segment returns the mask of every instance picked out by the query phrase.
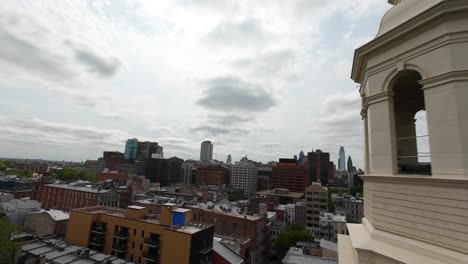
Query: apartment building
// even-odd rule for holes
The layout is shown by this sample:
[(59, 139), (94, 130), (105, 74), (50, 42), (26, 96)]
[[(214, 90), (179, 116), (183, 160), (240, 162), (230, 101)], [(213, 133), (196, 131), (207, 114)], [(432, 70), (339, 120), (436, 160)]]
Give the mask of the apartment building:
[(175, 204), (167, 203), (162, 206), (160, 215), (148, 215), (146, 207), (134, 206), (129, 206), (126, 210), (99, 206), (88, 208), (75, 209), (71, 211), (66, 238), (66, 242), (108, 254), (136, 263), (211, 263), (214, 227), (210, 225), (192, 223), (192, 210), (179, 208)]
[(306, 227), (315, 231), (318, 231), (320, 227), (320, 212), (328, 212), (328, 195), (327, 188), (320, 185), (320, 183), (315, 183), (315, 181), (312, 185), (306, 188), (305, 196), (306, 198)]

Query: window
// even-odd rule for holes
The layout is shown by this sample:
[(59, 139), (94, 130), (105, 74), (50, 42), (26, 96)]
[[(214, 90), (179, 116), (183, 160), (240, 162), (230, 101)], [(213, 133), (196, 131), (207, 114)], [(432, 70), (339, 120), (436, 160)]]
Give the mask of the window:
[(135, 242), (132, 242), (132, 249), (136, 248), (135, 247)]
[(430, 153), (428, 145), (428, 137), (427, 124), (425, 116), (425, 102), (422, 87), (418, 82), (422, 79), (421, 75), (417, 72), (413, 70), (405, 70), (398, 73), (392, 81), (390, 85), (394, 95), (394, 125), (396, 137), (397, 159), (398, 174), (414, 174), (431, 175)]
[(135, 228), (133, 234), (135, 237), (136, 235), (137, 230)]
[(143, 244), (140, 244), (140, 250), (144, 249), (143, 248)]
[(144, 231), (142, 229), (141, 234), (142, 239), (144, 236)]

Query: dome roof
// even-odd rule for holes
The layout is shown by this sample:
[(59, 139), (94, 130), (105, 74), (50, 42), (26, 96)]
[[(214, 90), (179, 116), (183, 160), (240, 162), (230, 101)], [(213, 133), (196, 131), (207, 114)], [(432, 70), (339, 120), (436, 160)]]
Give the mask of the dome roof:
[[(393, 1), (395, 6), (388, 10), (382, 19), (379, 30), (376, 37), (378, 37), (386, 33), (402, 24), (407, 21), (426, 11), (439, 3), (443, 2), (448, 0), (400, 0), (398, 1)], [(392, 3), (391, 1), (388, 2)]]

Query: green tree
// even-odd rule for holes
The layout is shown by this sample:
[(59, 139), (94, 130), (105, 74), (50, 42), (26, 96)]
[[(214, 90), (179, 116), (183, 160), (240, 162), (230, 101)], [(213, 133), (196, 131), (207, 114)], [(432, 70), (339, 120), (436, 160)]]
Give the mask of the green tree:
[(356, 196), (357, 194), (361, 194), (362, 196), (363, 192), (363, 186), (361, 185), (356, 185), (352, 186), (349, 190), (349, 192), (352, 196)]
[(32, 172), (27, 170), (11, 169), (7, 170), (5, 172), (6, 175), (15, 175), (19, 177), (20, 178), (30, 178), (32, 176)]
[(78, 170), (74, 168), (65, 168), (54, 174), (54, 175), (56, 179), (64, 181), (74, 181), (81, 180), (93, 182), (97, 182), (98, 178), (96, 174), (86, 173), (82, 171)]
[(309, 234), (304, 225), (302, 224), (295, 223), (288, 225), (287, 230), (279, 234), (278, 238), (274, 246), (274, 253), (277, 258), (281, 259), (289, 249), (290, 247), (294, 246), (297, 242), (302, 241), (313, 241), (313, 236)]
[(4, 215), (0, 215), (0, 264), (4, 264), (13, 263), (14, 258), (16, 253), (19, 249), (19, 244), (15, 241), (10, 240), (11, 234), (18, 229), (17, 227), (9, 221), (9, 219)]
[(0, 171), (5, 171), (6, 169), (11, 167), (12, 165), (10, 161), (0, 161)]

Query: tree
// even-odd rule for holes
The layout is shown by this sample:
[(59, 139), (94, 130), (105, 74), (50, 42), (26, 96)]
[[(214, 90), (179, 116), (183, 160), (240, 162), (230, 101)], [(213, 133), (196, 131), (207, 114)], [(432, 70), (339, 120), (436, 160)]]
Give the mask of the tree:
[(359, 192), (359, 194), (363, 194), (363, 186), (361, 185), (356, 185), (352, 186), (349, 190), (349, 192), (352, 196), (356, 196)]
[(19, 244), (15, 241), (10, 240), (12, 233), (17, 230), (17, 227), (9, 221), (9, 219), (4, 215), (0, 215), (0, 264), (4, 264), (13, 263), (13, 261), (17, 251), (19, 250)]
[(5, 172), (6, 175), (15, 175), (20, 178), (30, 178), (32, 176), (32, 172), (27, 170), (11, 169), (7, 170)]
[(65, 168), (54, 174), (54, 175), (56, 179), (64, 181), (74, 181), (81, 180), (93, 182), (97, 182), (98, 178), (96, 174), (86, 173), (73, 168)]
[(0, 171), (4, 171), (8, 168), (10, 168), (12, 164), (11, 163), (10, 161), (0, 161)]
[(309, 234), (304, 225), (297, 223), (293, 223), (288, 226), (285, 232), (280, 233), (276, 242), (274, 246), (274, 253), (277, 257), (281, 259), (289, 249), (290, 247), (294, 246), (297, 242), (302, 241), (313, 241), (313, 236)]

